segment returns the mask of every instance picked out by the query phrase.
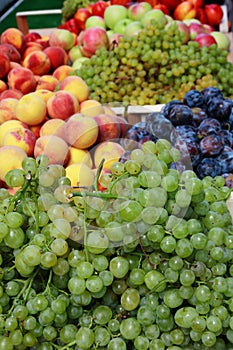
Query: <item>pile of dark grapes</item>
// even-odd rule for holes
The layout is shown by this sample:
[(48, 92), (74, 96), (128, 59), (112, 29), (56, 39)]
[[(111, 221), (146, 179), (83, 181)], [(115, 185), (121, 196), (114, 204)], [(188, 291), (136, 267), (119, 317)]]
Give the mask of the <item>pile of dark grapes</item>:
[(181, 153), (181, 157), (180, 164), (175, 165), (181, 169), (186, 168), (193, 169), (200, 178), (207, 176), (212, 176), (223, 175), (227, 183), (231, 188), (233, 185), (233, 100), (224, 97), (220, 89), (213, 87), (209, 87), (199, 91), (195, 89), (188, 91), (184, 96), (183, 101), (177, 100), (172, 100), (163, 106), (161, 112), (157, 113), (153, 113), (146, 117), (145, 122), (138, 123), (132, 126), (126, 136), (130, 142), (124, 141), (126, 149), (132, 146), (132, 140), (137, 141), (139, 145), (149, 139), (153, 140), (161, 138), (168, 139)]
[(198, 90), (211, 86), (220, 88), (226, 97), (233, 97), (233, 65), (227, 59), (228, 52), (220, 49), (216, 45), (200, 48), (198, 43), (191, 40), (184, 44), (183, 41), (183, 35), (179, 30), (175, 21), (166, 26), (162, 23), (152, 21), (149, 25), (142, 29), (138, 35), (121, 37), (118, 44), (112, 44), (109, 50), (102, 48), (98, 50), (89, 60), (84, 61), (80, 69), (77, 69), (75, 73), (85, 80), (90, 89), (90, 98), (94, 99), (103, 103), (120, 103), (124, 106), (133, 105), (154, 105), (160, 103), (166, 103), (173, 99), (182, 99), (186, 92), (194, 87)]

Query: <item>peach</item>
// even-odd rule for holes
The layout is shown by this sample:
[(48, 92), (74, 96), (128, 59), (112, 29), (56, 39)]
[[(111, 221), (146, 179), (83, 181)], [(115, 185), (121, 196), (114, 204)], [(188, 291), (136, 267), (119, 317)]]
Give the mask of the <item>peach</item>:
[(20, 128), (23, 130), (26, 128), (29, 128), (26, 124), (18, 120), (15, 120), (14, 119), (6, 121), (0, 125), (0, 146), (2, 146), (2, 141), (4, 137), (7, 132), (16, 130)]
[(34, 148), (36, 140), (36, 138), (34, 134), (30, 129), (24, 128), (24, 129), (19, 127), (19, 128), (14, 130), (10, 130), (6, 132), (2, 140), (2, 145), (5, 146), (16, 146), (24, 150), (28, 156), (32, 156), (34, 152)]
[(49, 91), (54, 91), (58, 85), (59, 83), (59, 82), (54, 76), (47, 74), (45, 75), (43, 75), (38, 78), (36, 90), (42, 89), (51, 90)]
[(18, 169), (22, 167), (22, 163), (23, 159), (27, 157), (27, 156), (26, 152), (22, 149), (16, 146), (2, 146), (4, 147), (0, 147), (0, 165), (1, 163), (0, 172), (0, 180), (4, 181), (6, 173), (11, 170), (14, 169)]
[(15, 109), (18, 102), (18, 99), (12, 98), (7, 98), (0, 101), (0, 124), (4, 123), (5, 121), (13, 119), (18, 119), (16, 118)]
[(51, 32), (49, 40), (49, 45), (52, 46), (57, 46), (62, 48), (66, 51), (67, 51), (73, 47), (75, 42), (75, 38), (73, 34), (68, 30), (64, 29), (61, 29), (57, 28)]
[(67, 164), (67, 166), (68, 166), (75, 163), (84, 163), (90, 167), (91, 169), (93, 165), (93, 164), (91, 156), (88, 150), (75, 148), (76, 147), (70, 147), (69, 152), (69, 160)]
[(90, 91), (89, 92), (89, 88), (85, 81), (81, 78), (77, 76), (68, 76), (61, 81), (60, 85), (59, 90), (65, 90), (73, 93), (76, 97), (80, 103), (88, 99)]
[(40, 124), (34, 125), (29, 127), (29, 128), (33, 133), (36, 139), (39, 138), (40, 134), (40, 130), (43, 124), (43, 122)]
[(37, 89), (33, 92), (38, 96), (40, 96), (45, 102), (47, 106), (47, 103), (48, 99), (54, 95), (54, 92), (46, 89)]
[(26, 47), (24, 51), (23, 50), (22, 59), (24, 60), (26, 56), (30, 54), (31, 52), (38, 51), (42, 51), (43, 49), (42, 45), (41, 45), (38, 43), (34, 42), (30, 42), (26, 44)]
[(45, 35), (40, 38), (36, 39), (36, 40), (35, 42), (40, 44), (42, 47), (44, 49), (49, 46), (50, 46), (49, 43), (49, 35)]
[(0, 100), (7, 98), (13, 98), (20, 99), (23, 95), (23, 93), (19, 90), (12, 88), (14, 89), (8, 89), (2, 92), (0, 96)]
[(65, 135), (67, 143), (74, 147), (81, 149), (86, 149), (93, 145), (96, 141), (98, 136), (98, 125), (96, 121), (91, 117), (87, 117), (80, 115), (82, 114), (77, 113), (70, 117), (66, 123), (65, 128)]
[(51, 74), (56, 78), (57, 78), (60, 83), (64, 78), (65, 78), (71, 74), (74, 73), (74, 69), (70, 66), (66, 65), (63, 65), (55, 69), (53, 73)]
[(105, 160), (103, 166), (103, 168), (108, 169), (110, 170), (113, 163), (118, 161), (125, 152), (125, 149), (119, 144), (115, 142), (111, 141), (106, 141), (96, 146), (94, 153), (94, 162), (96, 169), (99, 166), (103, 159)]
[(56, 119), (56, 118), (54, 119), (49, 119), (45, 122), (43, 124), (41, 127), (40, 132), (40, 136), (51, 135), (55, 135), (59, 137), (64, 139), (65, 131), (65, 121), (61, 119)]
[(1, 44), (8, 43), (8, 44), (12, 44), (20, 53), (24, 50), (26, 41), (23, 32), (17, 28), (9, 27), (11, 28), (8, 28), (4, 31), (1, 33), (1, 37), (0, 40)]
[(68, 61), (68, 54), (62, 47), (50, 46), (46, 48), (45, 47), (44, 51), (47, 55), (49, 57), (51, 64), (51, 68), (53, 71), (58, 67), (62, 65), (66, 65)]
[(99, 114), (94, 117), (94, 118), (98, 125), (99, 129), (98, 137), (97, 139), (97, 143), (103, 142), (112, 139), (116, 139), (120, 138), (121, 132), (120, 124), (115, 116), (113, 116), (106, 114)]
[(93, 185), (95, 176), (93, 170), (84, 163), (74, 163), (66, 167), (66, 176), (70, 179), (71, 183), (71, 186), (85, 187), (89, 187)]
[(22, 67), (16, 67), (18, 68), (11, 69), (9, 73), (8, 74), (8, 86), (13, 89), (16, 89), (22, 92), (23, 94), (24, 95), (34, 91), (36, 87), (36, 80), (32, 71), (29, 69)]
[(95, 100), (89, 99), (80, 103), (80, 113), (81, 113), (86, 116), (90, 116), (93, 117), (99, 114), (104, 113), (104, 109), (101, 103)]
[(18, 102), (17, 106), (16, 107), (16, 115), (17, 119), (25, 123), (30, 126), (30, 125), (34, 125), (39, 124), (44, 121), (47, 114), (47, 110), (45, 101), (39, 96), (33, 92), (23, 96)]
[(22, 67), (20, 63), (12, 61), (10, 61), (10, 69), (18, 68)]
[(50, 118), (56, 118), (60, 119), (65, 120), (71, 116), (79, 111), (79, 103), (75, 95), (70, 92), (64, 90), (60, 90), (55, 92), (53, 96), (48, 100), (47, 105), (47, 111)]
[(5, 78), (10, 70), (11, 66), (10, 68), (10, 60), (8, 56), (4, 53), (0, 53), (0, 79)]
[(35, 158), (40, 155), (44, 155), (48, 156), (49, 160), (49, 164), (59, 164), (63, 165), (67, 162), (69, 154), (69, 148), (66, 142), (61, 138), (55, 135), (43, 135), (45, 136), (40, 136), (36, 141), (34, 149), (34, 156)]
[(8, 89), (7, 84), (5, 83), (6, 82), (0, 79), (0, 94)]
[(5, 53), (9, 58), (10, 61), (17, 62), (19, 63), (21, 60), (21, 53), (11, 44), (5, 43), (0, 45), (0, 51), (1, 53)]
[(49, 72), (51, 68), (51, 63), (49, 58), (45, 52), (37, 50), (30, 53), (25, 57), (22, 63), (23, 67), (30, 69), (33, 73), (41, 76), (42, 75), (49, 73)]

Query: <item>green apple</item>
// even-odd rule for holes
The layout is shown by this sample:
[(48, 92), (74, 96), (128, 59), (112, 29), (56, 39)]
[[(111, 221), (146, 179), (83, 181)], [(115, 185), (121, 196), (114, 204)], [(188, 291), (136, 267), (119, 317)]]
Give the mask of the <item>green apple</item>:
[(93, 16), (95, 15), (88, 17), (85, 23), (85, 29), (87, 29), (93, 27), (101, 27), (105, 29), (106, 25), (105, 27), (105, 22), (103, 18), (104, 17), (97, 16)]
[(124, 35), (129, 36), (138, 35), (138, 33), (142, 30), (143, 26), (141, 22), (139, 21), (134, 21), (130, 23), (126, 26), (125, 30)]
[(148, 11), (152, 10), (152, 6), (147, 2), (136, 2), (138, 3), (133, 3), (128, 9), (128, 17), (133, 20), (136, 21), (140, 20)]
[(156, 9), (153, 9), (149, 11), (145, 13), (146, 14), (142, 17), (141, 21), (144, 27), (150, 24), (152, 20), (154, 20), (158, 22), (163, 24), (164, 26), (166, 25), (168, 20), (167, 19), (166, 15), (160, 10)]
[(230, 40), (227, 35), (222, 32), (216, 31), (212, 31), (210, 34), (214, 37), (217, 43), (217, 45), (220, 49), (229, 51), (230, 45)]
[(124, 34), (125, 30), (125, 28), (126, 28), (128, 24), (132, 23), (132, 20), (128, 18), (124, 18), (117, 22), (113, 29), (114, 33), (123, 34)]
[(78, 58), (83, 57), (83, 56), (80, 50), (78, 45), (73, 46), (70, 50), (69, 49), (68, 55), (71, 62), (72, 63)]
[(80, 57), (75, 60), (72, 65), (72, 68), (76, 70), (76, 69), (80, 69), (83, 62), (87, 60), (90, 60), (88, 59), (90, 58), (86, 57), (82, 56), (84, 57)]
[(127, 18), (128, 14), (128, 12), (127, 8), (121, 5), (112, 5), (107, 7), (104, 13), (104, 19), (106, 27), (106, 28), (111, 29), (113, 29), (116, 24), (121, 20)]

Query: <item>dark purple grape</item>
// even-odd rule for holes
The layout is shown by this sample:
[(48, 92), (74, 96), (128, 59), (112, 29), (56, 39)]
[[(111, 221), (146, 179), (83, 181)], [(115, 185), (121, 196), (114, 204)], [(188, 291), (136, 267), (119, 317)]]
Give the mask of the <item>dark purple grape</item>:
[(119, 161), (122, 163), (124, 163), (128, 160), (130, 160), (130, 156), (131, 152), (129, 151), (125, 151), (121, 157), (120, 157)]
[(214, 118), (222, 122), (223, 121), (227, 121), (229, 118), (231, 113), (232, 107), (231, 103), (229, 101), (219, 98), (215, 98), (213, 99), (208, 101), (207, 106), (207, 114), (208, 114), (210, 118)]
[(161, 110), (161, 111), (164, 115), (167, 119), (170, 113), (171, 108), (175, 105), (183, 105), (183, 103), (179, 100), (173, 100), (171, 101), (170, 101), (163, 106)]
[(222, 175), (225, 180), (225, 185), (230, 188), (233, 188), (233, 173), (226, 173), (222, 174)]
[(145, 120), (146, 126), (146, 130), (157, 138), (160, 138), (170, 140), (170, 136), (172, 131), (174, 127), (170, 121), (166, 118), (165, 117), (163, 113), (159, 112), (155, 112), (153, 113), (148, 115)]
[(220, 165), (221, 169), (221, 173), (233, 173), (233, 152), (223, 152), (217, 159)]
[(220, 163), (217, 159), (218, 158), (203, 158), (199, 163), (196, 168), (196, 173), (200, 179), (204, 178), (205, 176), (209, 176), (214, 177), (222, 174)]
[(199, 126), (202, 121), (208, 118), (208, 116), (206, 112), (202, 109), (197, 107), (198, 108), (192, 108), (193, 114), (193, 122), (195, 126)]
[(212, 133), (214, 134), (208, 135), (202, 138), (199, 144), (200, 150), (201, 153), (203, 157), (210, 157), (219, 155), (222, 151), (224, 146), (223, 145), (221, 137), (219, 135)]
[(146, 130), (146, 123), (144, 122), (139, 122), (135, 124), (126, 132), (125, 138), (121, 140), (121, 143), (124, 148), (128, 151), (140, 146), (139, 145), (146, 141), (151, 140), (155, 142), (157, 141), (157, 138)]
[(204, 105), (208, 103), (209, 101), (214, 99), (217, 98), (223, 98), (223, 94), (221, 90), (219, 88), (213, 87), (208, 87), (204, 89), (201, 92), (203, 96), (204, 101)]
[(197, 136), (200, 140), (201, 138), (214, 133), (215, 134), (222, 130), (221, 124), (217, 119), (211, 118), (207, 118), (202, 121), (198, 127), (196, 133), (197, 131)]
[(194, 127), (190, 125), (181, 125), (174, 127), (171, 133), (170, 140), (173, 145), (175, 143), (177, 139), (181, 138), (185, 139), (187, 138), (196, 142), (197, 140), (196, 132)]
[(231, 149), (233, 146), (233, 135), (231, 131), (225, 129), (218, 131), (218, 134), (221, 138), (224, 145), (229, 146)]
[(177, 139), (174, 145), (180, 152), (181, 156), (181, 162), (186, 163), (184, 164), (189, 164), (189, 163), (193, 166), (197, 165), (201, 158), (199, 148), (198, 143), (194, 141), (191, 139), (185, 138), (187, 139), (178, 138), (180, 139)]
[(204, 103), (204, 100), (203, 95), (200, 91), (196, 90), (189, 90), (185, 95), (183, 99), (184, 104), (185, 104), (191, 108), (198, 107), (202, 107)]
[(167, 117), (171, 122), (174, 126), (181, 125), (192, 125), (193, 123), (193, 113), (191, 108), (183, 104), (180, 105), (178, 104), (171, 107), (169, 115)]

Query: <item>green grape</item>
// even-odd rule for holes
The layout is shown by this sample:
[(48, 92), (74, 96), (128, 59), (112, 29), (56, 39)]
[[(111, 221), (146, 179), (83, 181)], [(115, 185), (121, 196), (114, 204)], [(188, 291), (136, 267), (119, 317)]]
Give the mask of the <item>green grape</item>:
[(25, 177), (24, 172), (22, 169), (13, 169), (9, 171), (8, 171), (6, 175), (4, 180), (6, 183), (10, 188), (15, 187), (19, 187), (23, 186), (23, 185), (25, 181)]
[(78, 329), (78, 330), (75, 338), (77, 346), (83, 349), (88, 349), (93, 345), (94, 341), (94, 334), (93, 330), (90, 329), (86, 327), (82, 326)]

